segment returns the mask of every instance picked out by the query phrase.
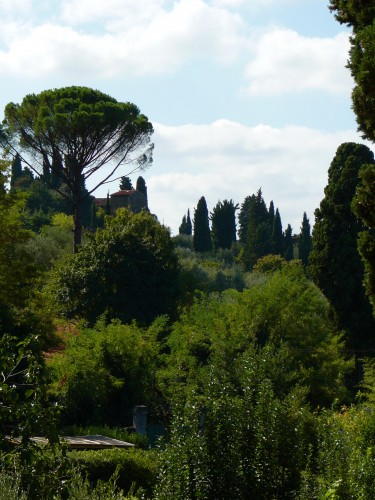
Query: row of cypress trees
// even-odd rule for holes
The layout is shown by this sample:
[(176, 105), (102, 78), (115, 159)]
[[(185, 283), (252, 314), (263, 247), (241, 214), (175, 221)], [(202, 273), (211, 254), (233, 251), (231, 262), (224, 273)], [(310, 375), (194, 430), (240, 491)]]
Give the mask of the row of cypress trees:
[[(257, 193), (246, 197), (240, 208), (233, 200), (218, 201), (210, 214), (204, 197), (200, 197), (194, 212), (194, 218), (192, 223), (189, 210), (183, 217), (179, 230), (179, 234), (192, 236), (193, 242), (193, 247), (196, 252), (207, 252), (220, 249), (229, 249), (237, 240), (236, 213), (239, 209), (238, 222), (238, 240), (241, 246), (240, 259), (245, 270), (251, 270), (258, 259), (268, 254), (280, 255), (288, 261), (294, 258), (294, 239), (290, 223), (283, 233), (281, 218), (278, 208), (275, 210), (273, 201), (271, 201), (268, 210), (264, 199), (260, 188)], [(306, 267), (311, 249), (311, 228), (306, 213), (303, 213), (301, 232), (298, 241), (299, 257)]]

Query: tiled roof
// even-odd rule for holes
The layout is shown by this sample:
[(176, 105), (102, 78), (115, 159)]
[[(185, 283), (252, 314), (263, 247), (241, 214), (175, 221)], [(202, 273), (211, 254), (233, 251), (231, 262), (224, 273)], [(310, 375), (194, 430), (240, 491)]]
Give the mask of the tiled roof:
[(137, 192), (137, 191), (133, 189), (134, 190), (121, 190), (115, 193), (111, 194), (111, 198), (113, 196), (130, 196)]

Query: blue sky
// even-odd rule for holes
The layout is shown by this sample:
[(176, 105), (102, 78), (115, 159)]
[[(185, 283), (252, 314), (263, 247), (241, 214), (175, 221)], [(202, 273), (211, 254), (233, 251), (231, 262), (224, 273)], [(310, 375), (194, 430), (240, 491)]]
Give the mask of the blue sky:
[[(154, 125), (154, 164), (142, 174), (148, 187), (150, 209), (176, 234), (183, 215), (189, 207), (192, 214), (199, 198), (205, 195), (210, 211), (219, 199), (232, 199), (238, 204), (261, 187), (266, 204), (272, 199), (280, 211), (284, 229), (289, 222), (298, 234), (304, 210), (313, 223), (313, 213), (322, 198), (329, 165), (339, 144), (348, 141), (363, 142), (357, 132), (350, 99), (352, 80), (346, 67), (349, 30), (335, 21), (324, 0), (72, 0), (0, 0), (0, 34), (1, 110), (9, 101), (20, 102), (26, 94), (68, 85), (83, 85), (96, 88), (122, 101), (134, 101)], [(97, 197), (118, 190), (118, 181), (97, 190)], [(134, 183), (139, 174), (131, 176)]]

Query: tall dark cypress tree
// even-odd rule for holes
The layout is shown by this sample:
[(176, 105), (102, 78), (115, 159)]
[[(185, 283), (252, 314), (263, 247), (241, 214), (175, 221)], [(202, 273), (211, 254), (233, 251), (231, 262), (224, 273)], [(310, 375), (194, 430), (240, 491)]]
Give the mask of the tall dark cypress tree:
[(294, 246), (293, 239), (292, 228), (290, 224), (288, 224), (286, 231), (285, 229), (284, 240), (284, 257), (287, 261), (291, 261), (294, 257)]
[(249, 223), (249, 209), (253, 202), (254, 195), (250, 196), (247, 196), (241, 206), (238, 217), (238, 226), (239, 224), (238, 234), (240, 243), (245, 243), (247, 239), (247, 234)]
[(247, 226), (244, 233), (246, 238), (244, 242), (240, 257), (240, 259), (245, 270), (251, 270), (256, 262), (259, 258), (271, 253), (271, 234), (269, 220), (269, 214), (263, 198), (261, 189), (259, 189), (256, 195), (253, 195), (246, 200), (247, 210), (243, 220), (247, 222)]
[(19, 154), (17, 153), (12, 162), (11, 166), (11, 170), (10, 187), (13, 188), (15, 187), (15, 184), (18, 178), (19, 179), (23, 174), (21, 160)]
[(363, 287), (364, 269), (363, 263), (357, 249), (357, 241), (359, 232), (365, 229), (365, 225), (352, 213), (351, 205), (359, 179), (358, 174), (362, 164), (374, 164), (374, 156), (367, 146), (354, 143), (343, 143), (338, 149), (328, 171), (328, 183), (324, 191), (325, 195), (319, 207), (315, 212), (315, 223), (312, 236), (313, 246), (309, 260), (310, 264), (309, 270), (314, 281), (330, 301), (336, 311), (340, 328), (346, 330), (349, 334), (350, 346), (357, 350), (366, 349), (375, 347), (375, 321), (372, 316), (370, 304)]
[(97, 209), (95, 198), (92, 201), (91, 205), (90, 218), (90, 227), (91, 231), (95, 231), (96, 230), (98, 226)]
[(212, 244), (209, 223), (207, 204), (204, 196), (202, 196), (198, 202), (197, 207), (194, 213), (194, 224), (193, 245), (195, 252), (207, 252), (212, 250)]
[[(335, 14), (336, 19), (341, 23), (350, 26), (352, 30), (350, 39), (351, 47), (349, 53), (348, 67), (353, 77), (355, 84), (352, 94), (353, 109), (357, 117), (358, 129), (362, 132), (362, 137), (375, 142), (375, 46), (375, 0), (330, 0), (330, 8)], [(375, 317), (375, 215), (375, 164), (371, 163), (363, 166), (360, 173), (361, 183), (358, 187), (357, 195), (353, 204), (353, 208), (357, 216), (362, 219), (363, 224), (369, 228), (359, 233), (358, 248), (365, 265), (365, 281), (366, 291), (373, 305), (373, 312)]]
[(300, 235), (299, 238), (299, 258), (302, 262), (305, 269), (307, 265), (312, 246), (311, 228), (310, 225), (309, 220), (307, 217), (306, 212), (304, 212), (303, 217)]
[(187, 224), (186, 215), (184, 215), (182, 219), (182, 221), (179, 227), (179, 234), (182, 235), (186, 235), (187, 233)]
[(271, 236), (272, 244), (272, 252), (273, 254), (282, 256), (284, 247), (284, 239), (280, 214), (277, 207), (273, 222), (272, 233), (272, 238)]
[(275, 213), (274, 204), (273, 200), (271, 200), (268, 211), (269, 217), (270, 230), (271, 234), (272, 234), (274, 223)]
[(110, 198), (109, 193), (107, 193), (107, 196), (105, 206), (105, 214), (107, 215), (111, 215), (111, 213)]
[(211, 213), (212, 231), (213, 241), (215, 250), (220, 248), (227, 249), (231, 247), (232, 243), (236, 241), (236, 224), (235, 213), (239, 206), (234, 204), (233, 200), (224, 200), (223, 202), (219, 201)]
[(146, 182), (142, 176), (140, 176), (137, 178), (136, 185), (136, 190), (144, 194), (146, 201), (146, 209), (148, 209), (148, 198)]
[(192, 223), (190, 217), (190, 212), (188, 208), (187, 215), (186, 215), (183, 216), (181, 224), (179, 227), (179, 234), (181, 234), (191, 236), (192, 234)]
[(187, 235), (192, 236), (192, 223), (190, 215), (190, 211), (188, 208), (186, 220), (186, 225)]

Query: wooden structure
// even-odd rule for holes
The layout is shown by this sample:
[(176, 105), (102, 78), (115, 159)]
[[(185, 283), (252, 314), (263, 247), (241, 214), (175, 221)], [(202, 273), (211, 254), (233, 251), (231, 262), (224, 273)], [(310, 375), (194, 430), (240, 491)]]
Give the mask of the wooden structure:
[[(60, 439), (61, 441), (66, 443), (72, 449), (97, 449), (120, 448), (130, 448), (135, 446), (134, 444), (112, 438), (100, 435), (90, 435), (88, 436), (61, 436)], [(41, 445), (48, 445), (48, 440), (43, 437), (32, 437), (31, 440), (33, 443)], [(15, 444), (21, 444), (21, 438), (10, 438), (9, 441)]]

